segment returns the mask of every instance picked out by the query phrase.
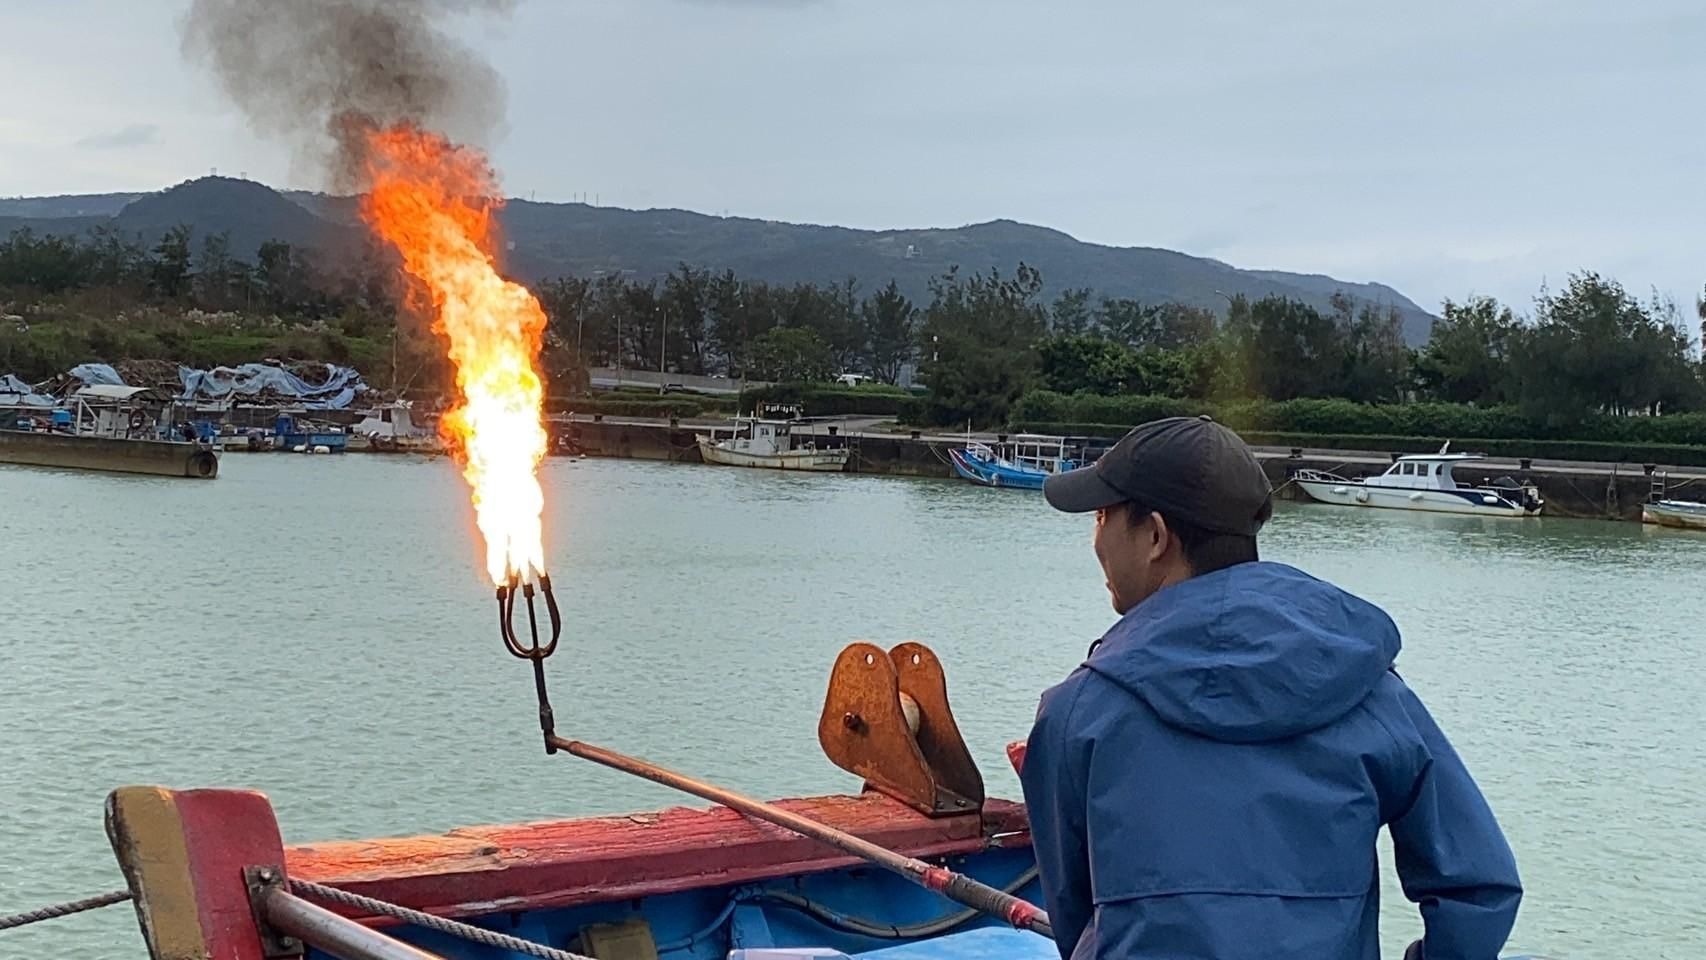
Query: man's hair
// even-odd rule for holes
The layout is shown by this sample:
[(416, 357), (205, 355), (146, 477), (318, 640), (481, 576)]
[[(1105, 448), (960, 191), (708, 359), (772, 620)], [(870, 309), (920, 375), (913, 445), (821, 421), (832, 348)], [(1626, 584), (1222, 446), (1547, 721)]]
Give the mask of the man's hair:
[[(1199, 576), (1246, 562), (1253, 562), (1259, 559), (1256, 537), (1212, 531), (1174, 518), (1163, 511), (1154, 510), (1133, 502), (1128, 513), (1128, 522), (1136, 523), (1156, 512), (1162, 516), (1168, 529), (1179, 539), (1183, 555), (1193, 575)], [(1263, 523), (1272, 515), (1271, 499), (1261, 509), (1260, 518)]]

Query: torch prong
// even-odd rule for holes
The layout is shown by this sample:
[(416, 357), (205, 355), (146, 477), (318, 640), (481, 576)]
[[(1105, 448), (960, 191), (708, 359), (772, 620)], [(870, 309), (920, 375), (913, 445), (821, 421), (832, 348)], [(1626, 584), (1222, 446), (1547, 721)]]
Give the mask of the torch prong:
[[(517, 572), (511, 571), (506, 582), (496, 588), (500, 634), (509, 652), (519, 658), (539, 661), (553, 654), (560, 638), (562, 625), (560, 612), (553, 594), (549, 577), (543, 574), (539, 576), (538, 587), (531, 581), (523, 582)], [(529, 644), (521, 644), (514, 623), (517, 592), (525, 598), (530, 636)], [(539, 592), (544, 593), (551, 631), (549, 641), (541, 644), (535, 599)]]
[[(496, 588), (500, 631), (506, 647), (513, 656), (532, 661), (539, 711), (539, 723), (544, 736), (547, 754), (556, 752), (554, 741), (554, 717), (549, 701), (544, 672), (544, 660), (553, 654), (560, 638), (562, 622), (549, 577), (542, 572), (537, 573), (537, 588), (532, 581), (523, 582), (518, 571), (510, 570), (506, 581)], [(530, 637), (529, 645), (521, 645), (514, 628), (515, 598), (518, 591), (525, 597)], [(550, 640), (541, 646), (535, 600), (537, 593), (544, 593), (551, 631)]]
[(551, 628), (551, 638), (541, 654), (544, 658), (550, 656), (555, 650), (561, 635), (562, 625), (562, 620), (549, 575), (541, 573), (539, 580), (540, 588), (545, 600)]

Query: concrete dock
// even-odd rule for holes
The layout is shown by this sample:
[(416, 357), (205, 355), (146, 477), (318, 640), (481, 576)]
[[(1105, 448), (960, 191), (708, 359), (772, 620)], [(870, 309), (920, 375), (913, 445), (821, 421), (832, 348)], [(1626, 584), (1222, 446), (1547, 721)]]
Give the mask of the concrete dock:
[[(1457, 467), (1459, 482), (1479, 485), (1505, 477), (1536, 484), (1547, 504), (1543, 515), (1636, 520), (1659, 480), (1666, 496), (1679, 499), (1706, 499), (1706, 470), (1655, 465), (1650, 476), (1644, 464), (1490, 458)], [(809, 437), (820, 446), (853, 448), (847, 472), (948, 478), (954, 476), (947, 451), (968, 441), (968, 434), (871, 429), (881, 422), (871, 418), (814, 421), (794, 428), (795, 437)], [(712, 425), (728, 425), (725, 419), (667, 420), (579, 415), (553, 418), (550, 424), (555, 449), (595, 456), (701, 463), (695, 437)], [(1280, 498), (1297, 499), (1305, 497), (1295, 485), (1286, 482), (1297, 469), (1316, 469), (1354, 478), (1381, 474), (1392, 462), (1392, 454), (1381, 451), (1355, 451), (1254, 447)], [(1000, 437), (994, 433), (971, 433), (969, 440), (993, 443)], [(1460, 452), (1474, 452), (1470, 443)]]

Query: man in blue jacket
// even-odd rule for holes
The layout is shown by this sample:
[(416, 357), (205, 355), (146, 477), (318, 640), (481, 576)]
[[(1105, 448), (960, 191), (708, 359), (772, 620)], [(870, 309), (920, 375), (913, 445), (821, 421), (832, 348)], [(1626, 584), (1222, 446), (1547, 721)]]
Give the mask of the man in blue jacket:
[(1063, 959), (1085, 960), (1378, 960), (1378, 832), (1389, 828), (1402, 889), (1420, 908), (1426, 933), (1405, 955), (1429, 960), (1494, 960), (1512, 928), (1521, 894), (1514, 858), (1480, 790), (1419, 699), (1392, 670), (1401, 644), (1394, 622), (1376, 606), (1288, 566), (1258, 560), (1255, 535), (1271, 514), (1271, 490), (1259, 464), (1237, 435), (1204, 417), (1161, 420), (1136, 428), (1093, 465), (1049, 478), (1045, 497), (1057, 510), (1096, 513), (1094, 544), (1119, 619), (1067, 680), (1043, 694), (1021, 773), (1046, 901)]

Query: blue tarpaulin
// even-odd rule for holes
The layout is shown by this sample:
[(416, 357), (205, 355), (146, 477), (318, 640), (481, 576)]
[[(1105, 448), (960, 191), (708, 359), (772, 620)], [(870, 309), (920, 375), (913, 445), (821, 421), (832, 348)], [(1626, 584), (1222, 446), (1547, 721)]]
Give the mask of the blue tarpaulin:
[(348, 407), (364, 385), (359, 372), (352, 368), (325, 364), (327, 378), (322, 383), (311, 383), (280, 367), (256, 363), (232, 367), (217, 367), (207, 372), (180, 366), (179, 376), (183, 386), (182, 399), (221, 400), (234, 397), (251, 398), (266, 394), (297, 399), (305, 408), (324, 409), (343, 409)]
[(52, 397), (35, 393), (32, 386), (12, 374), (0, 376), (0, 405), (21, 406), (54, 406), (57, 401)]
[(121, 386), (125, 384), (122, 378), (111, 365), (100, 363), (84, 363), (74, 367), (67, 373), (72, 377), (80, 381), (86, 386), (101, 385)]

